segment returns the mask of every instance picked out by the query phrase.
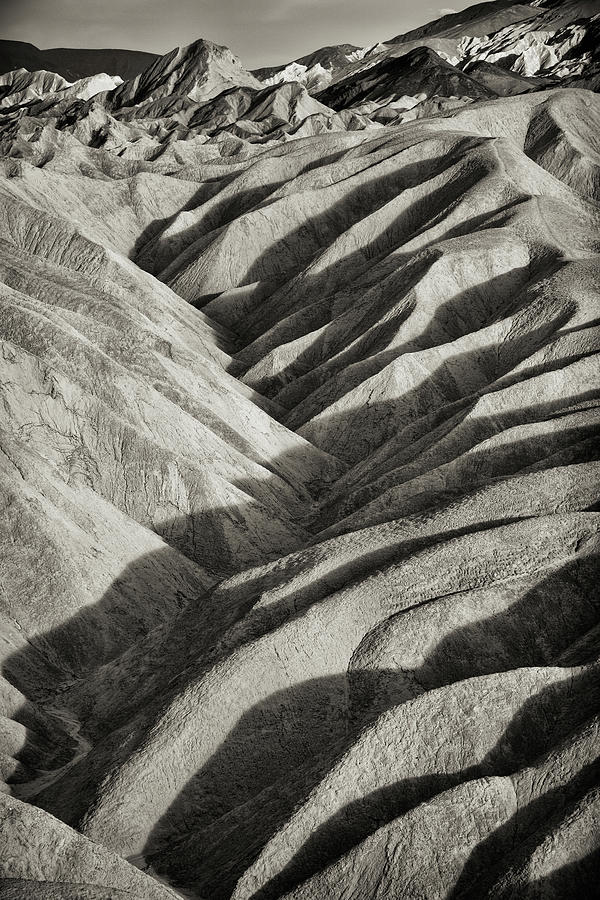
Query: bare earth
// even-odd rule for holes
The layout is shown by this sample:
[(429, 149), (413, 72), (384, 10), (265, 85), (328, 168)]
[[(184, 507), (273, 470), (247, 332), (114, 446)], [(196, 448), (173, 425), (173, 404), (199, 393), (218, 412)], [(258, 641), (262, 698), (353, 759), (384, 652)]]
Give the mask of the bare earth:
[(34, 51), (0, 77), (0, 895), (13, 900), (167, 900), (330, 900), (566, 900), (597, 897), (600, 866), (600, 620), (600, 378), (600, 10), (591, 2), (517, 4), (496, 0), (370, 48), (328, 47), (280, 68), (248, 73), (228, 49), (201, 40), (143, 64), (112, 55), (123, 70), (75, 76), (26, 69)]

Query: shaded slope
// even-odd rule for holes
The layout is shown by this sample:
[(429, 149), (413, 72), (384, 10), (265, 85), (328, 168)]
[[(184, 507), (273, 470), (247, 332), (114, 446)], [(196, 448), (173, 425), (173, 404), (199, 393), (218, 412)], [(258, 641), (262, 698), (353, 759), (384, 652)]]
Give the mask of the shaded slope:
[(532, 18), (539, 12), (527, 4), (521, 4), (515, 3), (511, 0), (493, 0), (495, 1), (476, 4), (458, 12), (450, 13), (424, 25), (391, 39), (389, 43), (404, 43), (434, 36), (459, 35), (471, 35), (476, 36), (489, 34), (513, 23)]
[(480, 83), (500, 96), (508, 96), (555, 86), (558, 79), (548, 79), (522, 76), (516, 73), (484, 60), (476, 60), (465, 68), (466, 72)]
[(369, 100), (379, 101), (423, 93), (429, 96), (466, 96), (476, 99), (489, 98), (496, 93), (474, 79), (446, 62), (430, 48), (423, 47), (415, 49), (403, 56), (388, 58), (355, 76), (349, 76), (318, 95), (319, 100), (334, 109), (338, 109)]
[(45, 69), (56, 73), (69, 80), (75, 80), (91, 76), (101, 72), (107, 72), (114, 75), (119, 75), (124, 79), (133, 78), (149, 65), (157, 58), (156, 54), (133, 50), (105, 50), (60, 48), (41, 50), (33, 45), (24, 42), (3, 40), (0, 44), (0, 69), (2, 73), (23, 67), (30, 71)]
[(310, 96), (304, 87), (295, 82), (290, 82), (257, 91), (250, 88), (234, 88), (222, 92), (215, 100), (202, 104), (194, 109), (188, 123), (189, 128), (198, 133), (211, 135), (228, 131), (252, 139), (253, 134), (260, 135), (279, 136), (278, 131), (291, 131), (309, 120), (318, 120), (331, 126), (337, 125), (337, 130), (345, 130), (345, 123), (342, 117), (336, 115), (331, 109)]

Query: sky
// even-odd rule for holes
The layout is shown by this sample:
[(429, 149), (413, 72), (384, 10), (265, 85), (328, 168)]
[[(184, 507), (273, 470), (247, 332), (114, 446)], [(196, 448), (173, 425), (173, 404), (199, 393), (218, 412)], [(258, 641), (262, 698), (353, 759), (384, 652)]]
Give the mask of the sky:
[(30, 42), (43, 50), (52, 47), (123, 48), (163, 53), (202, 37), (230, 47), (248, 69), (284, 63), (328, 44), (350, 43), (362, 46), (385, 40), (451, 11), (464, 9), (478, 0), (452, 0), (450, 8), (425, 0), (0, 0), (0, 38)]

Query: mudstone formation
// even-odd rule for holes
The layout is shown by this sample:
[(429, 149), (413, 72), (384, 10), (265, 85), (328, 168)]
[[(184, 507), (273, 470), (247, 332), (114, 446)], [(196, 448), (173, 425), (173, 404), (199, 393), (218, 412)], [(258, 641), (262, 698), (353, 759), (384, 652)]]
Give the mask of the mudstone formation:
[(0, 544), (0, 897), (18, 900), (168, 900), (322, 900), (535, 900), (597, 897), (600, 862), (599, 710), (600, 398), (600, 10), (593, 0), (493, 0), (371, 47), (329, 46), (280, 67), (249, 72), (229, 50), (202, 39), (160, 57), (116, 51), (41, 50), (3, 41), (0, 83)]

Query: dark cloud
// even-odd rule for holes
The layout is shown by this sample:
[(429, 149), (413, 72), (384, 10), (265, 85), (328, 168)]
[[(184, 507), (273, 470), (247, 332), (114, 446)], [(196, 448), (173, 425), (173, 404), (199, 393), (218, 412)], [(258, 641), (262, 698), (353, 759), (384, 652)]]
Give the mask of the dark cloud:
[[(0, 0), (0, 24), (3, 37), (31, 42), (42, 48), (58, 46), (119, 47), (165, 52), (175, 46), (187, 43), (200, 36), (231, 47), (248, 68), (285, 62), (326, 44), (348, 42), (363, 46), (383, 40), (438, 16), (440, 6), (415, 0), (368, 0), (215, 0)], [(473, 0), (459, 0), (453, 5), (459, 9), (466, 8)]]

